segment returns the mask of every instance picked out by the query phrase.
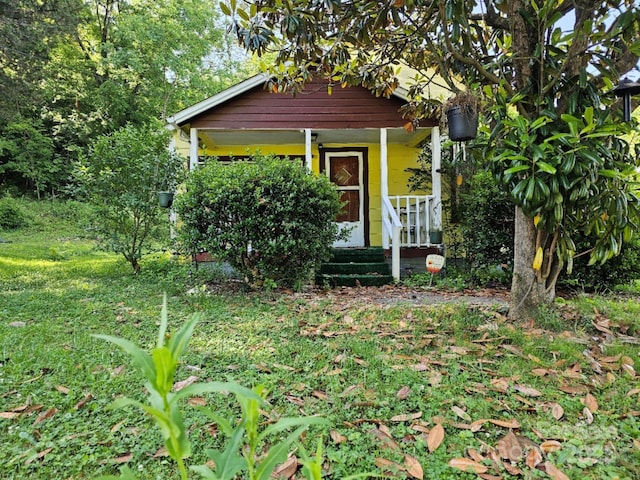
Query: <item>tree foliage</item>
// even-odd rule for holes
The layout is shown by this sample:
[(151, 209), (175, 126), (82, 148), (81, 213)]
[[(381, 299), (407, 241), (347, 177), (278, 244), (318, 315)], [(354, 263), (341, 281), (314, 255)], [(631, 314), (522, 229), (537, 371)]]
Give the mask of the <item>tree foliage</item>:
[[(233, 29), (243, 47), (262, 55), (275, 50), (278, 59), (270, 70), (276, 77), (274, 82), (280, 90), (296, 90), (313, 75), (324, 75), (337, 85), (362, 84), (379, 95), (389, 95), (398, 86), (397, 67), (410, 66), (415, 72), (405, 115), (414, 120), (440, 114), (441, 100), (428, 98), (431, 84), (441, 83), (454, 92), (471, 90), (485, 101), (486, 127), (484, 139), (476, 142), (474, 150), (501, 181), (516, 203), (514, 261), (511, 317), (526, 317), (541, 304), (553, 300), (558, 273), (577, 255), (572, 237), (578, 229), (592, 236), (591, 262), (603, 262), (620, 251), (620, 245), (637, 228), (639, 212), (635, 188), (637, 156), (620, 136), (631, 128), (623, 123), (611, 91), (621, 75), (636, 67), (640, 53), (640, 6), (632, 0), (619, 0), (596, 2), (552, 0), (533, 1), (417, 0), (376, 1), (364, 0), (254, 0), (245, 11), (232, 1), (223, 8), (234, 20)], [(533, 261), (538, 251), (543, 264), (537, 269)]]
[(89, 201), (97, 207), (94, 227), (104, 248), (122, 254), (136, 272), (140, 269), (140, 260), (151, 236), (162, 225), (167, 226), (166, 211), (159, 207), (157, 193), (178, 184), (184, 176), (186, 161), (175, 153), (167, 150), (168, 138), (166, 132), (152, 127), (137, 127), (129, 125), (112, 134), (101, 136), (92, 146), (89, 154), (82, 158), (82, 164), (77, 172), (78, 178)]
[(342, 207), (337, 191), (326, 176), (319, 176), (308, 171), (305, 166), (295, 161), (256, 154), (249, 163), (240, 161), (225, 165), (213, 160), (192, 173), (187, 180), (186, 191), (179, 196), (176, 208), (182, 222), (180, 237), (188, 252), (206, 251), (218, 259), (226, 261), (245, 277), (246, 282), (252, 287), (273, 286), (296, 286), (308, 280), (313, 268), (329, 258), (333, 242), (338, 238), (338, 228), (335, 219)]

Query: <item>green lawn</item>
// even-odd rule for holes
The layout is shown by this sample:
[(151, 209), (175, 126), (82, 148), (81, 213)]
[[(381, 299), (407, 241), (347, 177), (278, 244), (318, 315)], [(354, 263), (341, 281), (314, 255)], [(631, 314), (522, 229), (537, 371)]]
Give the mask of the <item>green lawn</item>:
[[(321, 435), (324, 443), (324, 477), (338, 480), (364, 471), (399, 478), (452, 479), (479, 478), (634, 479), (640, 470), (640, 381), (635, 371), (640, 363), (640, 303), (633, 297), (582, 297), (562, 302), (536, 322), (513, 326), (495, 308), (470, 308), (465, 303), (441, 305), (376, 304), (371, 289), (353, 293), (361, 301), (341, 302), (340, 296), (298, 295), (290, 293), (244, 294), (210, 286), (207, 271), (192, 271), (190, 263), (158, 252), (142, 261), (142, 273), (135, 277), (123, 259), (96, 250), (80, 216), (37, 205), (41, 210), (28, 228), (1, 232), (0, 259), (0, 457), (3, 478), (81, 479), (116, 473), (126, 464), (142, 479), (178, 478), (177, 468), (161, 449), (163, 442), (153, 422), (133, 408), (111, 410), (107, 406), (121, 394), (141, 400), (145, 393), (139, 374), (119, 349), (90, 335), (97, 333), (118, 335), (150, 350), (156, 342), (163, 292), (169, 296), (169, 329), (175, 331), (194, 312), (203, 315), (176, 377), (177, 382), (194, 375), (201, 381), (235, 381), (249, 387), (264, 384), (269, 392), (263, 419), (266, 425), (279, 417), (322, 414), (332, 423), (330, 428), (312, 427), (303, 443), (312, 451)], [(224, 437), (215, 424), (194, 406), (205, 404), (226, 416), (238, 414), (232, 397), (215, 393), (185, 403), (184, 410), (194, 453), (188, 465), (206, 463), (205, 449), (222, 444)], [(455, 465), (473, 467), (485, 477), (460, 471)]]

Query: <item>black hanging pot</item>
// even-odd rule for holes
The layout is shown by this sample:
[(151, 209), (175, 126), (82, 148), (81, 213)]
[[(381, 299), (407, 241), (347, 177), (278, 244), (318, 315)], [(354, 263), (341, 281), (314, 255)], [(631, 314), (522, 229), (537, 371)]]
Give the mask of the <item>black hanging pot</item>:
[(454, 141), (467, 141), (475, 138), (477, 134), (478, 122), (478, 113), (457, 105), (448, 109), (446, 112), (449, 134), (449, 138)]
[(158, 192), (158, 199), (160, 207), (165, 208), (170, 208), (172, 205), (174, 197), (174, 192), (162, 191), (163, 192)]

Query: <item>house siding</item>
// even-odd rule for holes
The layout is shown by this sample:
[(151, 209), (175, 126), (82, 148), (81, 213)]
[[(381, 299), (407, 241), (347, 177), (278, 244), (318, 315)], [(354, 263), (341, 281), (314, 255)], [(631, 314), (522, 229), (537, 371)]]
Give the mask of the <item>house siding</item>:
[[(262, 86), (256, 87), (238, 97), (233, 98), (211, 110), (191, 119), (190, 124), (192, 128), (205, 129), (246, 129), (293, 128), (335, 129), (364, 128), (401, 127), (409, 121), (401, 116), (399, 109), (407, 102), (397, 97), (385, 98), (377, 97), (362, 87), (350, 87), (342, 88), (338, 85), (333, 86), (329, 95), (328, 83), (317, 80), (306, 85), (304, 91), (296, 96), (286, 93), (275, 94), (265, 90)], [(431, 121), (421, 126), (433, 126)]]

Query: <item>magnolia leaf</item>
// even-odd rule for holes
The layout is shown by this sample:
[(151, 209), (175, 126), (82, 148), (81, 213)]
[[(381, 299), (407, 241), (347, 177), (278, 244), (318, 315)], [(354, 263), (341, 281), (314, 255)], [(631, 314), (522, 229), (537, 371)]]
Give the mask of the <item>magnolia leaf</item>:
[(515, 419), (501, 420), (494, 419), (490, 419), (487, 421), (495, 425), (500, 426), (505, 428), (516, 429), (520, 428), (520, 424)]
[(486, 473), (489, 470), (486, 466), (475, 461), (465, 458), (454, 458), (449, 461), (448, 465), (453, 468), (467, 472), (474, 472), (478, 474)]
[(419, 461), (414, 457), (409, 455), (405, 455), (405, 467), (408, 474), (413, 478), (421, 480), (424, 478), (424, 474), (423, 469)]
[(403, 414), (397, 415), (391, 418), (390, 421), (395, 422), (404, 422), (414, 420), (419, 418), (422, 416), (422, 412), (415, 412), (417, 413), (407, 414)]
[(553, 480), (569, 480), (568, 476), (562, 472), (549, 461), (546, 461), (544, 465), (545, 466), (545, 470), (547, 474)]
[(539, 449), (535, 448), (532, 448), (528, 453), (526, 459), (526, 463), (529, 468), (533, 469), (537, 467), (542, 461), (542, 455)]
[(564, 413), (564, 409), (563, 408), (560, 404), (556, 403), (555, 402), (552, 406), (552, 413), (553, 417), (557, 420), (559, 420), (563, 417)]
[(406, 386), (403, 386), (396, 394), (396, 398), (402, 400), (406, 399), (409, 395), (411, 391), (410, 387)]
[(458, 416), (464, 420), (471, 422), (472, 420), (469, 414), (464, 411), (464, 410), (457, 406), (454, 406), (450, 409)]
[(585, 398), (584, 403), (586, 407), (591, 411), (589, 412), (595, 413), (599, 408), (598, 402), (592, 394), (588, 393)]
[(515, 462), (519, 461), (523, 455), (523, 449), (520, 443), (517, 438), (513, 433), (514, 432), (509, 432), (496, 443), (496, 447), (501, 458), (505, 458)]
[(532, 397), (537, 397), (542, 395), (542, 393), (538, 390), (534, 388), (521, 385), (515, 385), (514, 384), (513, 389), (524, 395)]
[(559, 442), (555, 440), (548, 440), (541, 443), (540, 447), (543, 452), (547, 453), (557, 451), (561, 449), (563, 445)]
[(437, 424), (432, 428), (427, 437), (427, 445), (430, 453), (435, 451), (441, 444), (443, 440), (445, 435), (445, 431), (441, 424)]

